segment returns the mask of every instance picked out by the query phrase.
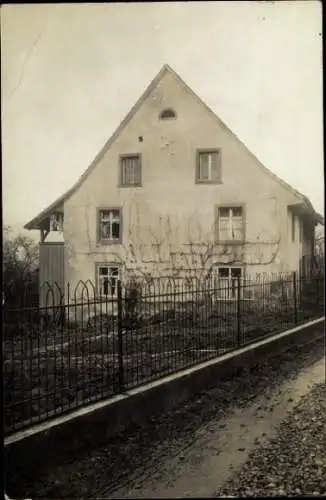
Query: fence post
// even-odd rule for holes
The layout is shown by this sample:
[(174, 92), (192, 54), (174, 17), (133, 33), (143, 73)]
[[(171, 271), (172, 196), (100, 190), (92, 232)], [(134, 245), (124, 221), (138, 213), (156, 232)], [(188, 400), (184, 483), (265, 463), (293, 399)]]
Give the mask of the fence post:
[(118, 338), (118, 374), (119, 392), (124, 392), (124, 376), (123, 367), (124, 369), (123, 362), (123, 345), (122, 322), (122, 308), (123, 304), (122, 299), (122, 291), (121, 282), (119, 279), (117, 282), (117, 316)]
[(294, 323), (297, 324), (298, 320), (297, 301), (297, 275), (295, 271), (293, 273), (293, 285), (294, 303)]
[(237, 329), (238, 345), (241, 346), (241, 300), (241, 290), (240, 277), (238, 277), (237, 282)]

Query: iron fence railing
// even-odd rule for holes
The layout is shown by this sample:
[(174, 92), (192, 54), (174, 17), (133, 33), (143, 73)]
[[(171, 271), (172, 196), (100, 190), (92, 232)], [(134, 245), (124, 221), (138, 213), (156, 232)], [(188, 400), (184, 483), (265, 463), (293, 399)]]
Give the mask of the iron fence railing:
[(299, 278), (295, 274), (252, 280), (232, 280), (222, 285), (214, 279), (204, 280), (189, 278), (181, 280), (168, 278), (118, 283), (115, 295), (99, 297), (92, 282), (80, 283), (72, 289), (69, 285), (61, 292), (56, 285), (47, 284), (46, 306), (40, 308), (34, 297), (32, 304), (25, 296), (28, 306), (11, 300), (17, 291), (5, 288), (5, 301), (3, 308), (4, 414), (6, 435), (10, 433), (132, 388), (207, 360), (296, 324), (324, 314), (324, 277)]

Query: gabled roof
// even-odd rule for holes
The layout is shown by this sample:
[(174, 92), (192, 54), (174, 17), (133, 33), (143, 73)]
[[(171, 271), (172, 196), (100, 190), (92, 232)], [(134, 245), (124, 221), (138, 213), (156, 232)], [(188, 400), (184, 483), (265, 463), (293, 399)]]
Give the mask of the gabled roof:
[(315, 217), (317, 222), (324, 224), (324, 219), (322, 215), (316, 213), (309, 199), (280, 178), (263, 165), (258, 159), (245, 145), (227, 126), (212, 110), (182, 79), (168, 64), (165, 64), (148, 86), (144, 92), (122, 121), (111, 137), (107, 141), (104, 146), (96, 156), (90, 165), (73, 186), (38, 215), (24, 226), (25, 229), (38, 229), (39, 224), (68, 199), (86, 179), (96, 166), (99, 161), (104, 155), (147, 98), (155, 88), (166, 72), (171, 73), (181, 84), (209, 113), (213, 115), (220, 125), (242, 145), (256, 162), (259, 167), (265, 171), (269, 176), (273, 178), (299, 199)]

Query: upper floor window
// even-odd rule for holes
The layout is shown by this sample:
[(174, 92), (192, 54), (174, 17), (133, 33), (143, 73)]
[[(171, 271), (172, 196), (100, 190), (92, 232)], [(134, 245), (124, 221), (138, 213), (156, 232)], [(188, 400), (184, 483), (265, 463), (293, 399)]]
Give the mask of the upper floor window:
[(96, 266), (96, 277), (97, 291), (97, 295), (101, 297), (106, 296), (115, 296), (117, 292), (117, 282), (119, 278), (119, 268), (114, 265), (100, 264)]
[(218, 235), (218, 240), (223, 241), (244, 241), (244, 235), (243, 211), (241, 206), (237, 206), (233, 207), (218, 207), (217, 221)]
[(209, 150), (198, 151), (197, 157), (196, 174), (196, 183), (217, 183), (221, 182), (221, 153), (219, 149), (214, 150)]
[(132, 155), (124, 155), (120, 157), (120, 186), (141, 186), (141, 154), (134, 154)]
[(113, 243), (121, 243), (122, 239), (122, 216), (120, 208), (113, 208), (111, 209), (100, 209), (98, 212), (98, 229), (99, 241), (104, 244)]
[(162, 111), (159, 116), (159, 119), (162, 120), (166, 120), (175, 119), (176, 117), (177, 116), (175, 111), (171, 108), (167, 108), (163, 110)]

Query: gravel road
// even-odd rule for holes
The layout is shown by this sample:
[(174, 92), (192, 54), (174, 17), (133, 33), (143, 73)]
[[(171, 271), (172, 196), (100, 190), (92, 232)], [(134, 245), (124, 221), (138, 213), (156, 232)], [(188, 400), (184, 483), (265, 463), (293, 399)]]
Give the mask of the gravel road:
[(326, 387), (325, 379), (322, 383), (318, 384), (307, 394), (281, 423), (276, 436), (255, 449), (249, 456), (241, 470), (233, 473), (229, 481), (216, 491), (214, 496), (234, 496), (238, 497), (257, 496), (276, 496), (280, 495), (289, 496), (317, 495), (326, 496)]
[[(325, 463), (319, 454), (317, 445), (323, 448), (325, 444), (325, 432), (321, 412), (326, 393), (323, 386), (313, 390), (309, 398), (315, 398), (316, 407), (309, 407), (309, 400), (304, 399), (312, 388), (325, 379), (324, 341), (322, 340), (291, 348), (280, 355), (273, 356), (257, 364), (251, 371), (245, 370), (237, 376), (202, 394), (196, 394), (190, 401), (153, 419), (141, 427), (135, 427), (115, 438), (102, 447), (79, 456), (73, 462), (64, 464), (49, 471), (40, 471), (38, 477), (19, 476), (17, 471), (11, 471), (7, 478), (8, 493), (13, 497), (46, 498), (76, 498), (81, 499), (100, 498), (163, 498), (215, 496), (219, 494), (248, 496), (248, 486), (252, 495), (274, 495), (281, 489), (299, 494), (296, 490), (324, 492)], [(312, 456), (313, 461), (306, 468), (300, 451), (296, 452), (299, 434), (287, 424), (288, 419), (303, 433), (300, 442), (306, 443), (303, 457)], [(291, 469), (291, 460), (302, 465), (303, 475), (297, 482), (298, 464), (294, 472), (282, 473)], [(316, 472), (313, 481), (307, 481), (312, 466)], [(262, 462), (267, 468), (263, 474), (260, 469)], [(312, 443), (312, 436), (316, 439), (316, 428), (318, 432), (316, 444)], [(295, 418), (302, 415), (305, 425)], [(308, 409), (316, 413), (309, 417)], [(280, 476), (274, 471), (281, 468)]]

